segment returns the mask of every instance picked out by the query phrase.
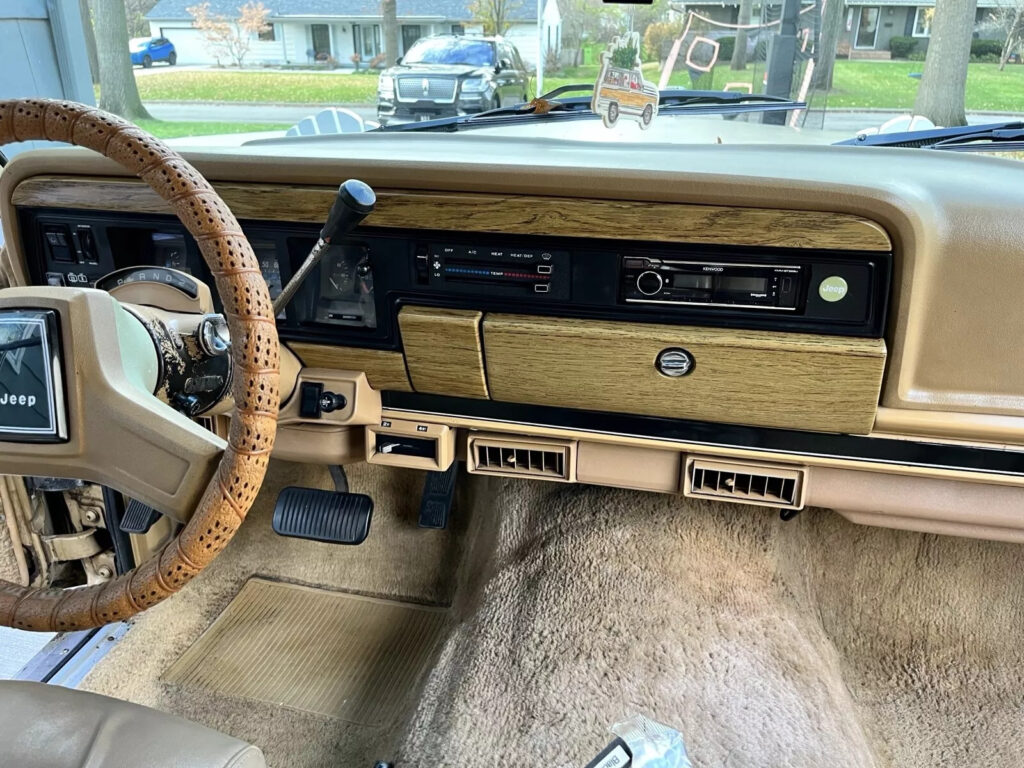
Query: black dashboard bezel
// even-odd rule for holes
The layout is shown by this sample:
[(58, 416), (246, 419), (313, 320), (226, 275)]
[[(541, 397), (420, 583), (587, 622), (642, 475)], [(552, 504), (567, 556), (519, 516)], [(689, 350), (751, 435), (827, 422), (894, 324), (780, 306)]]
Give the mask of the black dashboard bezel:
[[(401, 350), (396, 315), (405, 304), (517, 314), (644, 323), (700, 326), (880, 338), (884, 334), (892, 270), (892, 253), (879, 252), (678, 244), (642, 241), (595, 239), (419, 230), (402, 230), (365, 227), (346, 242), (368, 244), (375, 280), (377, 325), (375, 329), (296, 323), (290, 315), (281, 321), (278, 329), (283, 340), (378, 349)], [(666, 309), (655, 306), (621, 303), (619, 296), (619, 256), (626, 252), (679, 254), (710, 259), (749, 258), (782, 261), (869, 261), (875, 265), (869, 316), (861, 322), (820, 322), (793, 315), (761, 310), (676, 306)], [(416, 283), (415, 260), (417, 245), (439, 241), (461, 244), (495, 243), (528, 249), (548, 248), (572, 252), (572, 278), (574, 289), (581, 288), (587, 296), (556, 302), (540, 297), (511, 298), (500, 296), (449, 293)], [(211, 279), (195, 243), (173, 215), (109, 213), (68, 209), (23, 208), (18, 210), (31, 282), (45, 283), (46, 264), (41, 224), (56, 222), (110, 226), (132, 226), (184, 233), (189, 256), (198, 278)], [(315, 240), (319, 227), (311, 224), (242, 220), (242, 227), (251, 238), (276, 242), (282, 281), (286, 282), (301, 259), (287, 253), (288, 238)]]

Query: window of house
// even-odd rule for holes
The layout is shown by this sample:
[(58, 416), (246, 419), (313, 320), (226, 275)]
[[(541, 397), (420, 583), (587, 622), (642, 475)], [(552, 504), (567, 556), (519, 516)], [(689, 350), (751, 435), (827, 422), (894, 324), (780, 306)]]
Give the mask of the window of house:
[(935, 9), (928, 7), (917, 7), (916, 10), (912, 35), (915, 37), (930, 37), (930, 27), (932, 14)]
[(382, 52), (382, 34), (380, 25), (362, 25), (352, 24), (354, 48), (358, 52), (364, 61), (368, 61)]
[(451, 34), (456, 35), (465, 35), (465, 29), (464, 25), (460, 24), (451, 24)]
[(276, 25), (270, 24), (263, 30), (259, 32), (259, 40), (265, 42), (271, 42), (276, 41)]

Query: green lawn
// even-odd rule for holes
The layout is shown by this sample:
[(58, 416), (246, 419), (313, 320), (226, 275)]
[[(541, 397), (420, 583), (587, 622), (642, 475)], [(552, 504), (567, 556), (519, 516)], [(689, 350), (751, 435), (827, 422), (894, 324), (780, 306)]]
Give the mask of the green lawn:
[(140, 120), (136, 122), (140, 127), (159, 138), (167, 139), (194, 136), (271, 131), (282, 131), (288, 128), (288, 124), (272, 123), (201, 122), (146, 120)]
[[(327, 104), (368, 104), (376, 102), (377, 72), (344, 75), (317, 73), (188, 71), (163, 73), (136, 78), (143, 101), (198, 101)], [(895, 61), (890, 62), (839, 60), (836, 65), (833, 91), (827, 95), (827, 106), (835, 108), (879, 108), (908, 109), (912, 107), (919, 81), (907, 75), (923, 70), (923, 62)], [(969, 67), (966, 106), (969, 111), (1024, 111), (1024, 65), (1010, 65), (1001, 73), (996, 64), (976, 63)], [(674, 72), (669, 85), (717, 90), (732, 82), (756, 82), (755, 91), (759, 91), (764, 72), (764, 63), (753, 63), (743, 72), (730, 71), (727, 65), (718, 67), (694, 86), (687, 72)], [(594, 82), (597, 66), (585, 66), (544, 78), (544, 91), (569, 83)], [(645, 65), (649, 79), (658, 80), (657, 65)], [(825, 93), (813, 96), (816, 104), (825, 102)]]
[[(880, 108), (907, 109), (912, 108), (919, 81), (908, 76), (923, 71), (924, 62), (841, 60), (836, 62), (833, 90), (827, 94), (827, 106), (835, 108)], [(1024, 66), (1010, 65), (1000, 73), (996, 64), (972, 63), (968, 71), (966, 108), (975, 111), (1009, 111), (1024, 112)], [(713, 73), (694, 86), (687, 72), (673, 72), (669, 85), (717, 90), (732, 82), (761, 83), (765, 72), (763, 63), (752, 63), (745, 71), (731, 71), (727, 65), (716, 67)], [(579, 67), (566, 76), (545, 78), (545, 91), (571, 82), (586, 82), (596, 77), (596, 67)], [(648, 78), (657, 81), (657, 68), (646, 72)], [(825, 100), (826, 94), (817, 94), (813, 96), (816, 104)]]
[(372, 103), (376, 102), (377, 72), (343, 74), (247, 71), (177, 71), (136, 78), (142, 101), (188, 101), (330, 104)]

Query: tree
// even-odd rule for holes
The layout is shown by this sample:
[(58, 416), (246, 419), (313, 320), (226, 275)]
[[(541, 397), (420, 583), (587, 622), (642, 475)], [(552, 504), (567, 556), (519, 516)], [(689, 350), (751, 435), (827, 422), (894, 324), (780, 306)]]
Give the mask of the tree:
[(559, 0), (558, 4), (562, 19), (562, 47), (571, 53), (570, 66), (581, 64), (584, 41), (591, 40), (604, 41), (603, 30), (609, 19), (608, 12), (621, 13), (618, 6), (603, 6), (598, 0)]
[(146, 21), (145, 16), (156, 4), (159, 0), (125, 0), (128, 33), (130, 38), (139, 37), (150, 37), (150, 24)]
[(504, 35), (511, 26), (511, 18), (512, 13), (522, 7), (524, 0), (475, 0), (469, 6), (469, 11), (475, 19), (483, 24), (485, 34), (492, 35)]
[(186, 8), (187, 12), (192, 16), (194, 26), (200, 30), (206, 40), (209, 49), (219, 63), (221, 58), (228, 58), (237, 66), (241, 68), (254, 38), (271, 28), (267, 21), (269, 10), (260, 2), (249, 1), (238, 9), (239, 17), (233, 21), (221, 15), (211, 13), (208, 1)]
[(937, 0), (931, 27), (931, 36), (921, 79), (914, 105), (914, 113), (925, 116), (937, 125), (944, 126), (966, 125), (965, 96), (967, 72), (976, 13), (977, 0)]
[(984, 32), (994, 33), (986, 36), (1002, 37), (1004, 41), (1000, 55), (999, 70), (1003, 70), (1011, 55), (1019, 50), (1024, 44), (1024, 0), (1001, 0), (996, 8), (987, 15), (982, 25)]
[(399, 54), (399, 26), (397, 18), (397, 5), (396, 0), (381, 0), (381, 10), (386, 62), (387, 67), (395, 66)]
[(647, 56), (655, 59), (660, 63), (665, 62), (676, 39), (682, 35), (684, 28), (681, 22), (666, 21), (668, 22), (655, 22), (648, 25), (644, 34), (644, 49)]
[(151, 119), (150, 115), (142, 105), (131, 64), (124, 1), (120, 0), (94, 0), (94, 21), (97, 44), (100, 86), (100, 108), (116, 114), (128, 120)]
[(86, 50), (89, 63), (92, 82), (94, 86), (99, 84), (99, 64), (96, 40), (92, 22), (92, 15), (89, 7), (88, 0), (79, 0), (79, 10), (82, 18), (83, 28), (86, 44)]
[(811, 87), (815, 89), (830, 90), (833, 86), (833, 76), (836, 53), (845, 15), (845, 7), (842, 0), (824, 0), (825, 4), (822, 10), (820, 33), (815, 48), (815, 67), (812, 77)]
[[(737, 71), (745, 70), (747, 63), (747, 50), (748, 44), (746, 27), (751, 23), (753, 0), (741, 0), (739, 8), (736, 34), (730, 68)], [(832, 2), (838, 2), (838, 0), (832, 0)]]

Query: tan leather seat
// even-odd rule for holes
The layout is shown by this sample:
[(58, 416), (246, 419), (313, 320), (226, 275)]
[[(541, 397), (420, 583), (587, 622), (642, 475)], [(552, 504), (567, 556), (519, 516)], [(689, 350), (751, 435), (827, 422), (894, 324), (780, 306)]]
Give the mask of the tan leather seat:
[(213, 730), (155, 710), (100, 695), (40, 683), (0, 681), (0, 765), (22, 768), (174, 768), (267, 768), (262, 752), (256, 747)]

